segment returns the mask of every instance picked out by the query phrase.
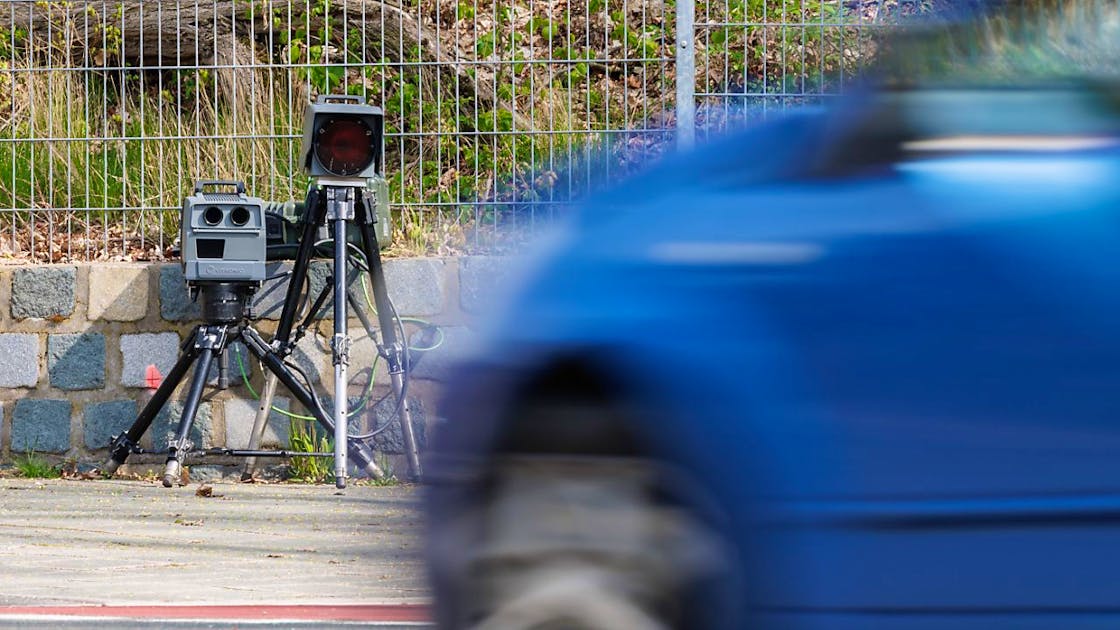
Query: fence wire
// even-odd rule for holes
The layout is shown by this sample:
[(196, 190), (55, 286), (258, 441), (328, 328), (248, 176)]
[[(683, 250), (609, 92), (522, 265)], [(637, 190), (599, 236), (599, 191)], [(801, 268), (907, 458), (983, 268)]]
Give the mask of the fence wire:
[(884, 0), (694, 0), (695, 73), (678, 76), (675, 2), (668, 0), (96, 0), (61, 2), (6, 0), (0, 4), (0, 257), (45, 261), (162, 259), (177, 235), (180, 202), (196, 178), (240, 178), (254, 195), (278, 201), (302, 198), (307, 187), (298, 155), (304, 104), (318, 94), (345, 92), (362, 96), (386, 110), (386, 174), (392, 191), (396, 250), (404, 254), (509, 249), (588, 190), (620, 176), (671, 146), (678, 81), (694, 86), (700, 137), (744, 119), (834, 93), (868, 60)]

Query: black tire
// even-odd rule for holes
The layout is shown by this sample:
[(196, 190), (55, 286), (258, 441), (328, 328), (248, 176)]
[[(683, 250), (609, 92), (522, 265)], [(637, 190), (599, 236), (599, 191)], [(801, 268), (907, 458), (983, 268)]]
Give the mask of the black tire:
[(627, 422), (613, 406), (593, 398), (548, 396), (523, 403), (511, 422), (504, 426), (496, 448), (479, 469), (483, 472), (454, 490), (445, 487), (432, 497), (445, 497), (439, 517), (429, 522), (430, 554), (441, 628), (488, 630), (604, 629), (655, 630), (735, 627), (727, 595), (734, 599), (733, 554), (717, 528), (683, 496), (699, 490), (646, 454), (623, 425)]

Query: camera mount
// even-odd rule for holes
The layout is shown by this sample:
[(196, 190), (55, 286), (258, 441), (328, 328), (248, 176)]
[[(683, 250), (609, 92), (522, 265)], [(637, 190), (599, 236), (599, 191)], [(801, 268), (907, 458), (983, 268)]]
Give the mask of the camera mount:
[[(105, 471), (112, 475), (131, 453), (144, 453), (137, 443), (193, 364), (197, 362), (175, 437), (169, 441), (163, 484), (168, 488), (180, 478), (182, 457), (193, 450), (189, 436), (211, 365), (238, 338), (266, 369), (267, 377), (248, 450), (217, 449), (221, 454), (248, 457), (246, 475), (251, 475), (256, 457), (290, 453), (258, 450), (278, 383), (283, 384), (334, 438), (334, 468), (336, 487), (345, 488), (349, 461), (374, 478), (383, 476), (362, 436), (349, 437), (347, 384), (351, 345), (348, 329), (348, 303), (373, 338), (371, 326), (347, 285), (350, 248), (347, 237), (350, 224), (358, 228), (364, 267), (369, 276), (380, 333), (379, 352), (387, 362), (411, 478), (419, 479), (422, 471), (407, 398), (408, 346), (387, 290), (375, 228), (378, 200), (366, 181), (381, 173), (383, 111), (349, 95), (319, 96), (306, 110), (302, 154), (304, 167), (312, 177), (299, 226), (301, 235), (276, 332), (270, 344), (251, 326), (248, 304), (264, 277), (265, 243), (264, 203), (245, 196), (243, 183), (216, 181), (200, 182), (184, 203), (182, 243), (186, 278), (192, 294), (201, 296), (205, 324), (197, 326), (182, 347), (181, 357), (127, 432), (113, 438)], [(328, 415), (309, 387), (300, 382), (285, 363), (299, 337), (333, 292), (332, 363), (334, 367), (333, 409)], [(311, 260), (318, 249), (315, 237), (325, 227), (333, 240), (333, 276), (292, 336)], [(259, 233), (260, 269), (218, 256), (221, 260), (200, 264), (207, 254), (255, 250)], [(233, 185), (236, 193), (219, 198), (205, 194), (206, 186)]]

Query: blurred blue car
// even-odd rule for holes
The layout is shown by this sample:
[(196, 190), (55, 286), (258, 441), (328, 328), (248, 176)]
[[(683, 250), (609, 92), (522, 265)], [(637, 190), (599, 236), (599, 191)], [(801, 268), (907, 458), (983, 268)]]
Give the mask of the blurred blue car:
[(440, 628), (1120, 628), (1120, 104), (1120, 92), (1104, 86), (1072, 85), (1024, 89), (932, 88), (867, 93), (826, 111), (797, 113), (673, 159), (593, 201), (525, 270), (521, 289), (488, 323), (485, 346), (457, 373), (428, 465), (429, 561)]

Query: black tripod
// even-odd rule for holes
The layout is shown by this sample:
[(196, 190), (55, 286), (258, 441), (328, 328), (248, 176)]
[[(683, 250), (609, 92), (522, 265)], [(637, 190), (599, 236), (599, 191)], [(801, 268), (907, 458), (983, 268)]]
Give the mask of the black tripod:
[[(418, 450), (406, 401), (404, 383), (407, 348), (386, 289), (379, 248), (373, 229), (376, 219), (374, 202), (361, 180), (323, 179), (309, 190), (302, 220), (302, 233), (276, 334), (270, 344), (249, 324), (247, 306), (256, 286), (252, 283), (199, 283), (203, 317), (207, 323), (197, 326), (184, 343), (180, 358), (127, 431), (113, 438), (105, 471), (112, 475), (131, 453), (144, 453), (138, 442), (193, 364), (197, 362), (174, 439), (169, 440), (163, 482), (165, 488), (174, 485), (181, 477), (182, 458), (194, 450), (189, 437), (211, 365), (222, 357), (228, 345), (239, 338), (254, 357), (309, 410), (321, 426), (335, 437), (334, 468), (337, 488), (345, 488), (348, 456), (365, 473), (378, 478), (383, 474), (374, 461), (372, 450), (361, 440), (348, 437), (347, 373), (350, 359), (350, 339), (347, 329), (347, 303), (352, 303), (364, 326), (370, 329), (362, 311), (347, 289), (349, 257), (347, 237), (350, 222), (358, 228), (380, 327), (379, 353), (386, 358), (394, 392), (398, 397), (398, 415), (411, 476), (418, 479), (421, 473)], [(305, 328), (326, 301), (329, 293), (333, 292), (334, 335), (331, 342), (335, 379), (333, 414), (328, 414), (310, 389), (301, 382), (285, 362)], [(313, 304), (294, 339), (292, 335), (312, 255), (316, 252), (316, 234), (323, 225), (333, 230), (333, 278)], [(248, 457), (293, 455), (284, 451), (209, 449), (203, 453)]]

